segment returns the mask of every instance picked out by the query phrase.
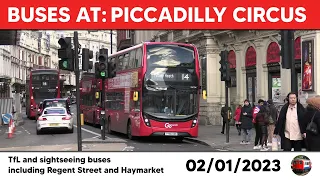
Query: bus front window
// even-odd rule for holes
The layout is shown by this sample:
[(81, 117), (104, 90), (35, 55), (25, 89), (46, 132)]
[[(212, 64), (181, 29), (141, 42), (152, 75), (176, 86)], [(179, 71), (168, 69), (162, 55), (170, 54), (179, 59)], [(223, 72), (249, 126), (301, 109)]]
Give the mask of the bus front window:
[(191, 116), (197, 113), (197, 89), (179, 89), (169, 88), (165, 90), (155, 90), (146, 86), (143, 93), (143, 112), (155, 117), (162, 118), (170, 118), (175, 117), (175, 119), (183, 119), (187, 117)]

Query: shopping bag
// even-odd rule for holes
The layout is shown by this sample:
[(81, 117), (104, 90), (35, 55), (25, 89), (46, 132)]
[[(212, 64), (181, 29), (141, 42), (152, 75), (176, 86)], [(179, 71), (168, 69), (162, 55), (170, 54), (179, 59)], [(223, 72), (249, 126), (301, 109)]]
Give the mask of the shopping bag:
[(279, 147), (278, 149), (279, 145), (278, 142), (278, 138), (277, 137), (273, 137), (272, 140), (272, 151), (278, 151)]

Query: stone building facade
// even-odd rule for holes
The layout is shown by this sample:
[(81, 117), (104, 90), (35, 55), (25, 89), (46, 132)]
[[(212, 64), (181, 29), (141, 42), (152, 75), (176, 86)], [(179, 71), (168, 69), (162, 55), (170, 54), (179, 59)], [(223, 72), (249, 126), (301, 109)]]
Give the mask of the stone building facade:
[[(259, 99), (273, 99), (277, 106), (281, 107), (287, 94), (291, 91), (291, 76), (298, 80), (295, 88), (299, 95), (300, 102), (304, 104), (307, 98), (316, 95), (320, 93), (320, 85), (316, 81), (320, 76), (317, 69), (320, 68), (317, 64), (320, 59), (319, 52), (316, 47), (320, 47), (320, 31), (295, 31), (295, 69), (296, 73), (292, 76), (290, 70), (281, 68), (280, 47), (278, 43), (280, 37), (277, 30), (258, 31), (254, 30), (216, 30), (206, 31), (192, 30), (174, 31), (160, 31), (151, 33), (150, 38), (146, 37), (145, 41), (171, 41), (196, 44), (199, 52), (200, 60), (206, 59), (206, 68), (201, 69), (205, 79), (203, 84), (207, 89), (207, 100), (201, 100), (201, 123), (216, 125), (221, 124), (220, 110), (225, 103), (225, 83), (220, 81), (219, 63), (220, 59), (219, 53), (223, 50), (229, 50), (228, 58), (230, 63), (232, 82), (229, 91), (229, 102), (233, 108), (239, 104), (243, 104), (244, 99), (248, 99), (252, 104), (256, 104)], [(144, 31), (135, 31), (136, 36), (141, 37), (138, 33), (144, 33)], [(309, 64), (304, 63), (307, 58), (309, 60)], [(309, 76), (309, 84), (307, 82)]]

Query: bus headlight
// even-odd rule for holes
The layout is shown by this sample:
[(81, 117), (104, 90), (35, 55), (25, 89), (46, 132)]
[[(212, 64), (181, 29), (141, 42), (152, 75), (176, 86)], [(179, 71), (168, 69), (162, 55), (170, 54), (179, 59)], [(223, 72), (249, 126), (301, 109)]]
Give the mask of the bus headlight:
[(197, 119), (194, 119), (192, 122), (191, 128), (195, 127), (197, 125), (198, 121)]
[(144, 123), (147, 125), (145, 126), (151, 127), (149, 119), (145, 118), (144, 121)]

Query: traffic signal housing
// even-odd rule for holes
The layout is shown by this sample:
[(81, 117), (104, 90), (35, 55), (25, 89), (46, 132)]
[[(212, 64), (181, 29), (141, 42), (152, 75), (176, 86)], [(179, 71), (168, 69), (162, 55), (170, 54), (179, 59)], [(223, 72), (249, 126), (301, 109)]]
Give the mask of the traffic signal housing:
[(115, 62), (110, 62), (112, 61), (108, 62), (108, 78), (112, 78), (116, 77), (116, 66)]
[(74, 71), (74, 52), (72, 48), (72, 44), (71, 37), (67, 37), (65, 38), (60, 38), (58, 41), (58, 45), (59, 43), (60, 47), (58, 50), (58, 57), (62, 59), (60, 60), (59, 61), (59, 69), (64, 70), (70, 71)]
[(89, 71), (87, 70), (92, 69), (93, 63), (93, 62), (89, 60), (93, 58), (93, 51), (92, 51), (87, 48), (83, 48), (82, 51), (82, 70), (85, 71)]
[(105, 54), (100, 54), (98, 58), (99, 62), (98, 67), (97, 71), (98, 69), (99, 78), (104, 79), (108, 78), (108, 57), (107, 53)]
[(292, 61), (294, 61), (294, 31), (292, 30), (283, 30), (279, 32), (279, 33), (281, 37), (280, 41), (278, 42), (280, 45), (281, 46), (280, 55), (282, 58), (281, 64), (283, 69), (289, 69), (293, 68), (292, 65)]
[(229, 81), (230, 79), (230, 72), (228, 58), (228, 51), (224, 50), (226, 51), (221, 51), (220, 55), (221, 59), (219, 62), (221, 65), (220, 69), (219, 70), (221, 73), (221, 81)]

